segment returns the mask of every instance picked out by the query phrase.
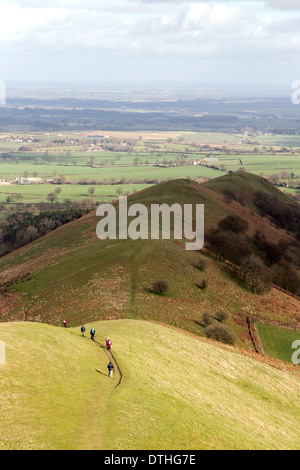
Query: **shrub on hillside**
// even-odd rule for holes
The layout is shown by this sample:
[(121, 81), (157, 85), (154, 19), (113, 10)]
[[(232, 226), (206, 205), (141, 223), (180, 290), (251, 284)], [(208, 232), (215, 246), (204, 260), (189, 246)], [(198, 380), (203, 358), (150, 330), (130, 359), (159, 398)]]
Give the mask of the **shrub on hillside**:
[(199, 288), (203, 290), (207, 288), (208, 286), (208, 281), (205, 279), (201, 281), (200, 282), (198, 285)]
[(154, 292), (161, 295), (166, 294), (169, 292), (169, 284), (164, 280), (158, 280), (154, 282), (152, 288)]
[(247, 221), (236, 215), (230, 215), (225, 218), (220, 221), (219, 220), (218, 227), (219, 229), (224, 232), (230, 231), (238, 234), (240, 233), (244, 233), (248, 230), (249, 226), (249, 224)]
[(221, 310), (216, 312), (215, 317), (219, 322), (223, 322), (227, 320), (229, 316), (227, 312)]
[(230, 189), (226, 189), (222, 191), (223, 196), (224, 194), (224, 199), (227, 204), (231, 204), (233, 200), (237, 200), (236, 194), (231, 190)]
[(207, 265), (206, 261), (202, 258), (200, 258), (197, 262), (197, 267), (200, 271), (204, 271), (206, 269)]
[(207, 312), (205, 312), (204, 314), (203, 312), (202, 318), (202, 322), (205, 327), (206, 327), (212, 324), (213, 323), (213, 319), (211, 315)]
[(224, 343), (233, 345), (236, 341), (236, 338), (232, 331), (225, 325), (223, 324), (212, 324), (205, 328), (205, 336), (208, 338), (216, 340)]

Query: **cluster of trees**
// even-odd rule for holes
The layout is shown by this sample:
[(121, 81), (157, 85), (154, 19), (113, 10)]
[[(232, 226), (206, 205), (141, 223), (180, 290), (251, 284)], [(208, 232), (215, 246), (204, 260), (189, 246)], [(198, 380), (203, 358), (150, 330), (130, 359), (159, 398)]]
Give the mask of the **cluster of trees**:
[(77, 180), (73, 179), (67, 179), (63, 174), (58, 176), (54, 176), (52, 184), (57, 184), (80, 185), (118, 185), (141, 184), (158, 184), (162, 182), (167, 181), (172, 179), (171, 177), (165, 178), (144, 178), (132, 179), (124, 177), (114, 178), (107, 179), (107, 178), (102, 179), (90, 178), (81, 178)]
[(251, 237), (247, 235), (248, 227), (248, 222), (238, 216), (232, 215), (223, 219), (218, 223), (218, 227), (207, 232), (206, 237), (206, 241), (210, 250), (215, 254), (217, 260), (224, 262), (229, 261), (233, 267), (235, 273), (242, 281), (246, 283), (253, 293), (260, 293), (266, 290), (273, 283), (294, 294), (300, 294), (300, 242), (296, 240), (292, 241), (282, 240), (278, 244), (268, 241), (261, 232), (257, 231)]
[(233, 201), (237, 201), (238, 202), (243, 206), (245, 205), (244, 201), (241, 195), (236, 195), (236, 193), (229, 189), (226, 189), (222, 191), (223, 196), (224, 194), (224, 199), (227, 204), (231, 204)]
[(295, 206), (291, 205), (288, 207), (286, 203), (282, 203), (279, 199), (268, 194), (263, 192), (259, 191), (256, 195), (254, 203), (259, 210), (262, 217), (268, 217), (278, 228), (282, 228), (286, 230), (299, 236), (300, 238), (300, 207)]
[(65, 224), (81, 217), (91, 209), (89, 208), (72, 208), (74, 209), (52, 210), (41, 211), (37, 214), (30, 212), (16, 212), (7, 216), (7, 219), (2, 223), (0, 240), (1, 246), (1, 250), (0, 255), (2, 256), (41, 237)]

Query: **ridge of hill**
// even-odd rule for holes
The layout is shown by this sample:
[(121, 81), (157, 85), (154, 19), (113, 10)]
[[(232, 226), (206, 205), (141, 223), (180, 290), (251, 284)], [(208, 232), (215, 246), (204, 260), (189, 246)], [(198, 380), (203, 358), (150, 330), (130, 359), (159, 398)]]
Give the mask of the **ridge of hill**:
[[(67, 317), (71, 325), (105, 319), (138, 318), (163, 322), (197, 334), (203, 335), (202, 313), (209, 312), (214, 315), (220, 309), (227, 311), (230, 316), (228, 323), (238, 338), (238, 346), (253, 348), (248, 332), (247, 317), (252, 316), (260, 319), (278, 322), (285, 325), (300, 325), (300, 305), (298, 300), (275, 288), (256, 296), (225, 266), (206, 251), (200, 253), (185, 251), (183, 242), (170, 240), (99, 240), (96, 235), (96, 226), (99, 220), (93, 212), (50, 233), (44, 237), (0, 259), (1, 321), (33, 321), (61, 325), (63, 318)], [(141, 203), (149, 207), (153, 203), (205, 204), (205, 230), (215, 228), (220, 220), (229, 215), (239, 216), (248, 221), (250, 236), (259, 230), (268, 240), (276, 244), (281, 240), (296, 241), (294, 235), (275, 225), (269, 218), (261, 216), (255, 202), (257, 191), (263, 193), (289, 208), (298, 209), (297, 203), (260, 177), (245, 173), (237, 172), (200, 185), (194, 181), (180, 180), (165, 182), (134, 194), (128, 198), (128, 203)], [(171, 285), (168, 296), (159, 296), (151, 291), (152, 283), (158, 279), (164, 279)], [(230, 189), (237, 197), (228, 203), (224, 198), (223, 189)], [(200, 258), (205, 259), (207, 267), (203, 273), (197, 267)], [(209, 284), (207, 289), (199, 289), (199, 284), (207, 278)]]

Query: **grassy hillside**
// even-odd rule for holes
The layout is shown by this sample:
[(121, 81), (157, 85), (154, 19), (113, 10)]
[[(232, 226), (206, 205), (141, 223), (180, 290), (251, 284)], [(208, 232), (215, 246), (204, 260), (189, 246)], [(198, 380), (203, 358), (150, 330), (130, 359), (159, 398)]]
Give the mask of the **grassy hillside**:
[[(71, 326), (102, 319), (135, 318), (152, 319), (176, 326), (197, 334), (203, 335), (202, 314), (207, 311), (214, 315), (221, 308), (230, 314), (229, 325), (238, 337), (238, 345), (251, 348), (246, 319), (248, 315), (279, 321), (283, 324), (290, 324), (300, 319), (299, 301), (275, 289), (261, 296), (254, 295), (233, 275), (226, 270), (223, 265), (201, 253), (186, 251), (180, 242), (164, 240), (153, 241), (149, 240), (110, 240), (100, 241), (96, 236), (97, 217), (91, 213), (0, 259), (1, 317), (2, 321), (14, 320), (43, 322), (59, 326), (67, 315)], [(133, 203), (142, 203), (149, 207), (151, 203), (201, 203), (205, 205), (205, 228), (212, 227), (228, 214), (242, 215), (250, 223), (250, 230), (259, 229), (267, 234), (270, 240), (288, 236), (285, 231), (276, 227), (253, 211), (250, 203), (243, 206), (235, 201), (227, 205), (219, 191), (227, 177), (223, 177), (204, 185), (185, 180), (170, 181), (132, 195), (128, 200)], [(236, 173), (228, 176), (232, 188), (240, 186), (251, 195), (259, 187), (273, 194), (276, 189), (257, 176)], [(152, 283), (158, 279), (165, 279), (171, 285), (168, 296), (158, 296), (151, 291)], [(199, 258), (206, 257), (207, 269), (201, 273), (196, 266)], [(204, 279), (208, 279), (208, 289), (200, 290), (198, 284)]]
[(28, 323), (6, 323), (0, 325), (0, 339), (6, 343), (6, 365), (0, 366), (1, 388), (0, 398), (1, 404), (0, 449), (29, 449), (62, 448), (71, 449), (80, 446), (89, 426), (90, 416), (99, 416), (99, 426), (95, 426), (94, 432), (101, 443), (103, 429), (100, 425), (100, 415), (108, 401), (113, 387), (96, 369), (105, 370), (107, 359), (96, 346), (60, 329), (52, 326)]
[(7, 449), (235, 449), (300, 449), (298, 426), (300, 415), (298, 395), (300, 378), (287, 370), (279, 370), (243, 354), (234, 348), (207, 341), (190, 334), (154, 323), (132, 320), (95, 322), (96, 340), (103, 342), (108, 333), (113, 342), (113, 351), (124, 375), (120, 386), (114, 389), (119, 375), (110, 380), (105, 374), (108, 359), (104, 350), (88, 339), (81, 338), (79, 328), (64, 329), (42, 324), (22, 323), (0, 323), (0, 338), (7, 346), (7, 364), (0, 366), (0, 398), (1, 404), (0, 449)]

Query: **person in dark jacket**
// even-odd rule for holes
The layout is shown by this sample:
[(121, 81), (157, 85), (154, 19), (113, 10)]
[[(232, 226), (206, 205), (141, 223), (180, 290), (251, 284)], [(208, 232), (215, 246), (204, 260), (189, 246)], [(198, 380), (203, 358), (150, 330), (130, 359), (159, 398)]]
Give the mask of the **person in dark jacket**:
[(95, 329), (93, 326), (90, 332), (91, 338), (93, 341), (95, 338)]
[(112, 377), (113, 372), (114, 368), (114, 366), (112, 362), (110, 361), (107, 367), (108, 369), (108, 373), (109, 377)]
[(86, 328), (84, 325), (81, 327), (81, 331), (83, 337), (85, 334)]

